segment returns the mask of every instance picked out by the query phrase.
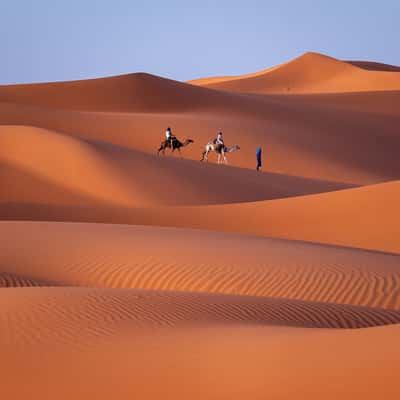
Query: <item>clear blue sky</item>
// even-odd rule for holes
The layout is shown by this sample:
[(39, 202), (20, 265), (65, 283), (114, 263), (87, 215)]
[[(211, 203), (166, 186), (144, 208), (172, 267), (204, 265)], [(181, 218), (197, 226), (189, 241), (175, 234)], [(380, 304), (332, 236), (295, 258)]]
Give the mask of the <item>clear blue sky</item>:
[(318, 51), (341, 59), (365, 59), (400, 65), (400, 0), (241, 0), (187, 1), (175, 0), (142, 1), (128, 0), (0, 0), (0, 84), (79, 79), (143, 71), (179, 80), (185, 80), (213, 75), (238, 74), (252, 72), (289, 60), (307, 51)]

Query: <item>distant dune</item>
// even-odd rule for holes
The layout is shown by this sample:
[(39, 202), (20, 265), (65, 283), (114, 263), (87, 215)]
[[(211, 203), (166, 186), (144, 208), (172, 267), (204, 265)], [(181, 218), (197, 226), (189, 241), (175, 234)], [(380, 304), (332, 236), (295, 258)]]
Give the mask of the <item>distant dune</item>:
[(352, 61), (348, 62), (342, 61), (316, 53), (306, 53), (292, 61), (262, 72), (231, 78), (191, 81), (191, 84), (206, 86), (210, 88), (233, 91), (261, 93), (312, 93), (335, 92), (356, 92), (390, 90), (400, 90), (400, 68), (382, 64)]
[[(0, 308), (1, 394), (8, 399), (219, 399), (298, 399), (359, 400), (400, 398), (399, 382), (400, 274), (400, 130), (400, 67), (368, 61), (342, 61), (313, 52), (253, 74), (204, 78), (186, 83), (142, 73), (79, 81), (0, 86)], [(206, 164), (199, 161), (206, 145), (221, 129), (227, 146), (239, 145), (240, 150), (227, 154), (228, 165), (217, 165), (214, 153)], [(181, 140), (194, 140), (177, 154), (156, 155), (168, 125)], [(263, 147), (263, 165), (260, 173), (255, 170), (255, 149)]]

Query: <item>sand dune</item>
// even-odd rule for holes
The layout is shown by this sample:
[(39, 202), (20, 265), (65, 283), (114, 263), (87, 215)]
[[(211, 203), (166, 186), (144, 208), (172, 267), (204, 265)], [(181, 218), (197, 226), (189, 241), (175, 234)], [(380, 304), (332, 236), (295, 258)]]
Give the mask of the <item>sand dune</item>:
[(387, 183), (317, 195), (304, 196), (285, 199), (236, 204), (176, 207), (124, 208), (107, 207), (67, 206), (46, 204), (3, 202), (0, 209), (2, 219), (13, 220), (43, 220), (110, 223), (170, 226), (230, 232), (235, 232), (352, 247), (396, 253), (400, 253), (399, 232), (399, 217), (397, 211), (397, 205), (399, 201), (399, 182)]
[(350, 64), (367, 70), (380, 71), (387, 71), (400, 72), (400, 67), (398, 66), (391, 65), (382, 63), (366, 61), (345, 61)]
[[(285, 314), (285, 306), (260, 306), (264, 300), (259, 299), (255, 315), (249, 305), (230, 303), (232, 298), (224, 296), (225, 306), (211, 296), (209, 306), (195, 303), (201, 296), (153, 295), (149, 293), (118, 290), (66, 289), (3, 289), (0, 295), (0, 306), (7, 305), (7, 312), (0, 315), (2, 358), (1, 372), (4, 379), (1, 390), (8, 397), (19, 398), (44, 391), (48, 397), (69, 398), (73, 395), (83, 398), (90, 395), (100, 399), (111, 397), (128, 398), (133, 395), (155, 400), (161, 396), (220, 399), (238, 399), (247, 396), (258, 399), (269, 397), (288, 399), (301, 395), (313, 399), (325, 398), (332, 399), (377, 398), (384, 390), (386, 399), (396, 399), (400, 393), (397, 387), (399, 351), (395, 343), (399, 333), (398, 326), (350, 330), (323, 330), (262, 326), (259, 319), (271, 313), (273, 322)], [(338, 315), (340, 321), (349, 317), (350, 313), (343, 313), (343, 308)], [(292, 308), (287, 314), (292, 320), (296, 314)], [(314, 308), (309, 318), (319, 315)], [(331, 309), (329, 315), (333, 320), (335, 314)], [(363, 323), (366, 315), (358, 314)], [(182, 322), (186, 319), (194, 321), (189, 324)], [(157, 310), (165, 312), (157, 316)]]
[[(4, 238), (0, 246), (0, 265), (3, 271), (18, 276), (27, 276), (36, 281), (49, 281), (59, 285), (182, 291), (189, 292), (202, 292), (282, 298), (393, 309), (400, 309), (400, 296), (398, 289), (400, 282), (400, 256), (249, 236), (231, 235), (202, 231), (116, 225), (53, 223), (1, 222), (0, 233)], [(64, 260), (58, 260), (61, 253)]]
[[(150, 209), (137, 211), (130, 219), (131, 223), (147, 224), (151, 221), (157, 220), (160, 225), (187, 227), (238, 232), (331, 244), (399, 253), (400, 249), (400, 218), (397, 210), (400, 199), (400, 183), (396, 181), (362, 188), (344, 190), (332, 193), (284, 199), (267, 202), (258, 202), (240, 205), (212, 206), (204, 208), (190, 208), (183, 214), (177, 210), (166, 213), (163, 209)], [(98, 219), (93, 214), (94, 220)]]
[[(291, 61), (253, 74), (209, 78), (183, 83), (143, 73), (82, 81), (0, 86), (0, 314), (1, 388), (3, 397), (13, 399), (165, 399), (358, 399), (399, 399), (400, 255), (399, 227), (400, 175), (400, 76), (399, 67), (366, 61), (342, 61), (312, 52)], [(223, 130), (227, 146), (238, 144), (241, 150), (228, 155), (230, 166), (199, 163), (204, 146), (219, 130)], [(195, 140), (178, 155), (156, 156), (167, 125), (180, 137)], [(263, 146), (263, 173), (255, 172), (255, 150)]]
[[(4, 164), (0, 176), (4, 185), (0, 192), (0, 199), (4, 202), (30, 202), (42, 204), (63, 204), (132, 207), (154, 205), (177, 205), (223, 203), (271, 199), (347, 188), (352, 185), (294, 177), (278, 174), (264, 174), (260, 177), (255, 171), (251, 171), (212, 167), (199, 163), (147, 155), (141, 152), (129, 150), (103, 143), (84, 140), (55, 132), (31, 127), (11, 126), (2, 126), (0, 130), (0, 161)], [(167, 183), (170, 190), (164, 190)]]
[[(400, 319), (400, 311), (340, 305), (251, 297), (238, 296), (133, 290), (68, 288), (24, 288), (21, 294), (21, 289), (11, 288), (0, 292), (0, 304), (2, 308), (0, 342), (4, 346), (31, 346), (36, 343), (56, 345), (60, 342), (74, 349), (78, 346), (90, 346), (90, 342), (103, 339), (108, 336), (116, 335), (120, 329), (127, 329), (188, 326), (219, 324), (227, 326), (234, 325), (264, 325), (318, 328), (358, 328), (398, 323)], [(11, 336), (8, 325), (15, 330)], [(4, 307), (7, 303), (11, 305), (4, 312)], [(79, 343), (75, 338), (79, 332)]]
[(113, 77), (78, 81), (18, 85), (0, 86), (0, 101), (4, 102), (78, 110), (95, 111), (146, 111), (150, 108), (156, 111), (172, 111), (176, 109), (183, 109), (195, 106), (204, 106), (210, 101), (210, 97), (223, 98), (223, 94), (195, 87), (179, 82), (143, 73), (117, 76)]
[(307, 53), (291, 61), (276, 68), (258, 73), (236, 77), (230, 80), (224, 79), (191, 81), (192, 84), (203, 85), (210, 88), (232, 91), (263, 93), (310, 93), (333, 92), (354, 92), (388, 90), (400, 90), (400, 76), (398, 67), (387, 66), (376, 64), (357, 62), (345, 62), (317, 53)]
[(180, 138), (192, 138), (196, 142), (183, 150), (184, 157), (198, 161), (205, 145), (222, 128), (228, 145), (239, 144), (242, 150), (228, 156), (231, 165), (254, 169), (255, 148), (261, 145), (264, 149), (265, 170), (276, 173), (355, 184), (367, 184), (400, 178), (400, 169), (397, 149), (400, 144), (400, 138), (397, 128), (400, 122), (400, 92), (381, 93), (328, 95), (290, 96), (266, 96), (226, 94), (227, 100), (216, 102), (213, 110), (206, 109), (169, 113), (153, 113), (150, 107), (146, 113), (90, 113), (30, 106), (4, 104), (0, 105), (0, 120), (3, 125), (31, 125), (90, 140), (106, 142), (141, 152), (155, 154), (167, 126), (171, 126)]

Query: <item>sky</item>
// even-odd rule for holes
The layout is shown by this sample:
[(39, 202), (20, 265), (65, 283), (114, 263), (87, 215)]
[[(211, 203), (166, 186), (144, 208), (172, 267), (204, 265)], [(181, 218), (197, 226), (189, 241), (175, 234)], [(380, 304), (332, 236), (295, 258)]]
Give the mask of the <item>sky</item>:
[(254, 72), (288, 61), (308, 51), (318, 52), (342, 59), (372, 60), (400, 66), (400, 0), (241, 0), (187, 1), (177, 0), (140, 1), (132, 0), (0, 0), (0, 84), (73, 80), (140, 72), (146, 72), (181, 81), (209, 76), (232, 75)]

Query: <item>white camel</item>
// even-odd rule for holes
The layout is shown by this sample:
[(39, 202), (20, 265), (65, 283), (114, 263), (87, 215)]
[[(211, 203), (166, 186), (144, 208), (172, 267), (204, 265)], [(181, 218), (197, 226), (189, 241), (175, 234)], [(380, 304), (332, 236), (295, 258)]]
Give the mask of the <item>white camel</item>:
[(210, 142), (205, 146), (205, 150), (203, 151), (202, 158), (200, 161), (204, 161), (208, 162), (208, 154), (211, 152), (215, 152), (218, 154), (217, 163), (220, 164), (221, 160), (221, 158), (226, 165), (227, 163), (226, 153), (230, 153), (240, 149), (239, 145), (235, 145), (231, 147), (225, 147), (219, 144), (215, 144), (211, 142)]

